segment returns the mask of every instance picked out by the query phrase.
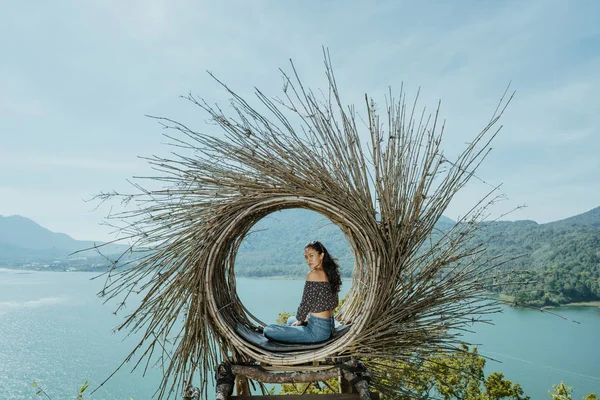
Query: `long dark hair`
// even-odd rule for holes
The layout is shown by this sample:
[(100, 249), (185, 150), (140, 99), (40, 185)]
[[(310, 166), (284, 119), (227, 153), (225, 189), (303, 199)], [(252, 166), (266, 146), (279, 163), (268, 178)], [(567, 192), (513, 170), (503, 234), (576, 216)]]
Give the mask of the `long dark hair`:
[(313, 241), (308, 243), (305, 247), (305, 249), (309, 247), (316, 251), (320, 254), (324, 254), (322, 266), (330, 284), (332, 293), (334, 294), (338, 294), (340, 290), (342, 283), (337, 260), (332, 257), (322, 243), (318, 241)]

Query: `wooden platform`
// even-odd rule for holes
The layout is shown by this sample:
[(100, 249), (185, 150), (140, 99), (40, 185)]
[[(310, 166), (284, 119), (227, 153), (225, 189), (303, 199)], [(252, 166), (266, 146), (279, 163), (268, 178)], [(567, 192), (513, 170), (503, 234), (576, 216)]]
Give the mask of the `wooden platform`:
[[(216, 400), (233, 400), (237, 399), (252, 400), (256, 399), (271, 400), (290, 400), (290, 396), (300, 397), (304, 400), (379, 400), (379, 394), (370, 392), (369, 385), (371, 375), (363, 363), (358, 360), (351, 358), (345, 362), (334, 365), (322, 365), (317, 367), (327, 367), (326, 369), (303, 371), (281, 371), (277, 372), (266, 370), (263, 366), (257, 365), (222, 363), (215, 369), (217, 381), (216, 390)], [(302, 394), (294, 395), (252, 395), (249, 385), (250, 380), (265, 383), (309, 383)], [(337, 378), (340, 393), (332, 394), (305, 394), (311, 382), (325, 382)], [(195, 398), (191, 392), (186, 398), (191, 400)], [(233, 396), (234, 390), (237, 395)]]
[[(335, 394), (315, 394), (293, 395), (283, 395), (251, 396), (230, 396), (229, 398), (232, 400), (289, 400), (294, 398), (292, 397), (300, 397), (304, 400), (355, 400), (360, 399), (360, 395), (357, 393), (337, 393)], [(371, 392), (371, 400), (379, 400), (379, 393), (375, 392)]]

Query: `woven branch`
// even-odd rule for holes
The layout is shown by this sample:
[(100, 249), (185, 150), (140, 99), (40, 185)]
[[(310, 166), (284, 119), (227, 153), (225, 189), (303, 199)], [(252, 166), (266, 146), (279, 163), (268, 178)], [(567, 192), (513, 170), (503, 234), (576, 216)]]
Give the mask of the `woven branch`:
[[(101, 194), (100, 199), (120, 198), (126, 204), (135, 204), (134, 208), (112, 216), (123, 236), (134, 240), (135, 260), (110, 271), (102, 294), (106, 299), (119, 298), (123, 307), (130, 296), (141, 292), (143, 299), (135, 311), (118, 328), (146, 332), (126, 362), (141, 351), (146, 368), (153, 355), (164, 370), (164, 378), (157, 393), (159, 399), (179, 394), (194, 378), (199, 380), (204, 398), (211, 373), (221, 361), (240, 363), (256, 361), (273, 365), (298, 365), (334, 355), (411, 360), (461, 346), (460, 331), (469, 329), (474, 322), (486, 322), (482, 316), (499, 311), (498, 303), (485, 297), (499, 260), (489, 258), (481, 245), (472, 241), (488, 206), (497, 199), (495, 187), (447, 232), (436, 233), (434, 226), (456, 193), (470, 180), (489, 150), (489, 144), (499, 130), (493, 128), (508, 102), (501, 101), (500, 110), (454, 161), (446, 158), (440, 147), (445, 125), (438, 120), (439, 104), (434, 116), (417, 113), (416, 102), (409, 108), (402, 92), (398, 101), (391, 96), (383, 119), (374, 101), (366, 98), (366, 127), (359, 126), (354, 108), (343, 108), (328, 54), (324, 55), (329, 91), (322, 99), (303, 86), (292, 64), (292, 76), (284, 75), (284, 99), (270, 99), (258, 90), (256, 95), (267, 111), (261, 113), (219, 81), (232, 97), (233, 117), (191, 94), (186, 98), (204, 110), (223, 133), (221, 137), (200, 133), (167, 118), (156, 118), (168, 131), (175, 150), (170, 158), (155, 157), (147, 158), (159, 175), (150, 179), (164, 185), (161, 189), (145, 189), (137, 183), (135, 194)], [(338, 318), (353, 325), (346, 335), (319, 350), (282, 355), (257, 348), (236, 335), (235, 324), (265, 325), (246, 310), (235, 291), (235, 257), (240, 244), (255, 223), (275, 210), (302, 208), (319, 212), (341, 228), (354, 252), (355, 260), (352, 285)], [(384, 391), (400, 393), (402, 388), (376, 388)], [(367, 130), (368, 142), (358, 133)]]

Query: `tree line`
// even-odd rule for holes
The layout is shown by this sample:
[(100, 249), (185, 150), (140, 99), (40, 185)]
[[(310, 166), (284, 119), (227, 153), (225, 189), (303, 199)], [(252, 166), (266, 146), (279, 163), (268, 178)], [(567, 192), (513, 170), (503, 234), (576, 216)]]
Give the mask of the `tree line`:
[[(527, 283), (520, 285), (510, 284), (490, 287), (491, 291), (513, 296), (517, 303), (540, 306), (558, 305), (573, 302), (600, 301), (600, 227), (589, 224), (559, 222), (540, 225), (532, 221), (498, 221), (482, 223), (481, 228), (473, 241), (484, 245), (490, 256), (499, 255), (512, 260), (501, 266), (498, 272), (517, 271), (520, 281)], [(350, 277), (354, 264), (353, 254), (341, 230), (319, 214), (304, 210), (286, 210), (271, 215), (259, 222), (241, 245), (236, 261), (236, 274), (240, 276), (256, 277), (279, 276), (302, 277), (307, 271), (303, 258), (304, 245), (311, 240), (321, 240), (338, 260), (344, 277)], [(438, 236), (453, 225), (453, 221), (445, 219), (437, 225), (438, 230), (433, 235)]]

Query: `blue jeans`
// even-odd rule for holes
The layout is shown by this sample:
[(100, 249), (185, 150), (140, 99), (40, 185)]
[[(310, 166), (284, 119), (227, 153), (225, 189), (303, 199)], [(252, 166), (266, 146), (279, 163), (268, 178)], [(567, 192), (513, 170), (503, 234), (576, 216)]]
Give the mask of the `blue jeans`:
[(305, 325), (291, 326), (296, 320), (295, 316), (290, 317), (287, 322), (286, 326), (274, 324), (269, 325), (264, 328), (264, 337), (281, 342), (292, 343), (316, 343), (325, 341), (329, 339), (333, 333), (334, 329), (334, 318), (321, 318), (308, 314), (308, 323)]

